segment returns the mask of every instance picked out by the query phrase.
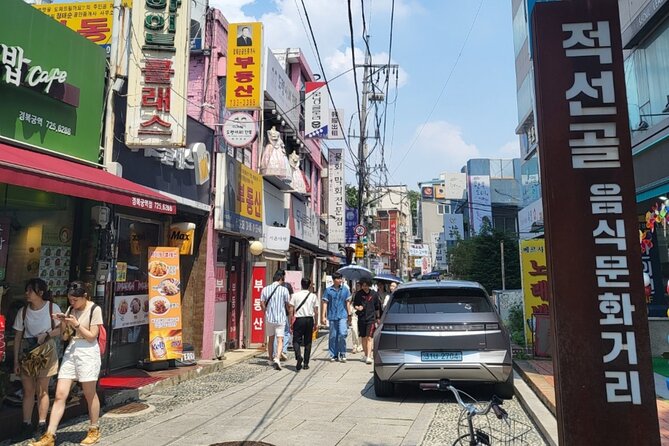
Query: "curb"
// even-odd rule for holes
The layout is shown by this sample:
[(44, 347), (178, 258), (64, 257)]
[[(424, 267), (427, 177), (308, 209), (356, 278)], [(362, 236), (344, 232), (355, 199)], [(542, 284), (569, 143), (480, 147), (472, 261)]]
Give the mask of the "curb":
[(522, 379), (529, 387), (534, 393), (539, 400), (543, 403), (553, 416), (553, 418), (557, 416), (556, 412), (556, 408), (553, 402), (548, 399), (541, 391), (528, 373), (519, 365), (514, 360), (514, 369), (517, 373)]
[(550, 446), (558, 446), (558, 438), (557, 421), (554, 415), (539, 396), (536, 390), (531, 388), (526, 382), (523, 374), (514, 370), (514, 392), (519, 402), (535, 426), (546, 443)]
[(143, 399), (160, 389), (177, 385), (182, 382), (217, 372), (234, 365), (252, 358), (264, 355), (266, 351), (258, 349), (259, 350), (250, 350), (239, 355), (235, 355), (235, 359), (226, 359), (219, 361), (209, 363), (209, 362), (188, 367), (188, 371), (178, 375), (172, 376), (136, 389), (111, 389), (104, 392), (104, 407), (109, 408), (121, 405), (131, 401), (135, 401)]

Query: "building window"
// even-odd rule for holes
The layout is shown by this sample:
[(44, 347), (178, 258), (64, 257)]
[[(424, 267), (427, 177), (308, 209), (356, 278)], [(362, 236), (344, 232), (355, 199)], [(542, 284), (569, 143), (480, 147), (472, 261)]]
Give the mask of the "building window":
[(511, 179), (515, 178), (514, 173), (514, 164), (512, 159), (490, 159), (490, 175), (491, 179)]
[(447, 204), (438, 204), (437, 209), (437, 214), (439, 215), (450, 214), (451, 212), (451, 206)]

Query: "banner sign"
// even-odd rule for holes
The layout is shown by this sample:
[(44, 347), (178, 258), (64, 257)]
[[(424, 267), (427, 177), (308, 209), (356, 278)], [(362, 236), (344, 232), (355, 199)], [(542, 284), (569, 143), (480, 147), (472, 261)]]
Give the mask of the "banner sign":
[(344, 198), (345, 190), (344, 154), (343, 149), (329, 149), (328, 154), (328, 213), (329, 217), (328, 222), (328, 243), (345, 243), (346, 237), (344, 222), (345, 214), (345, 202)]
[(328, 132), (327, 139), (332, 140), (341, 140), (345, 139), (344, 130), (342, 122), (343, 122), (344, 113), (343, 109), (335, 109), (337, 110), (329, 109), (329, 115)]
[(150, 357), (151, 361), (175, 359), (182, 360), (182, 324), (181, 301), (180, 262), (179, 248), (173, 247), (149, 247), (148, 271), (149, 279), (149, 298), (148, 302)]
[(7, 217), (0, 217), (0, 281), (5, 280), (6, 274), (6, 268), (9, 249), (9, 237), (11, 220)]
[(492, 210), (491, 203), (490, 176), (486, 175), (472, 175), (468, 177), (469, 185), (469, 198), (470, 220), (474, 236), (479, 234), (483, 226), (485, 218), (492, 228)]
[[(524, 300), (524, 319), (527, 320), (531, 318), (535, 315), (549, 315), (550, 290), (548, 284), (548, 273), (546, 264), (545, 239), (532, 239), (530, 240), (521, 240), (520, 245), (522, 287)], [(528, 343), (532, 338), (532, 334), (529, 326), (525, 323), (525, 338)]]
[(239, 232), (246, 235), (258, 236), (262, 235), (262, 212), (263, 190), (263, 181), (262, 176), (253, 170), (242, 164), (240, 173), (239, 194), (240, 209), (239, 216)]
[(190, 2), (173, 0), (134, 0), (132, 15), (131, 62), (128, 71), (128, 87), (125, 143), (130, 148), (169, 147), (186, 147), (187, 105), (187, 93), (188, 71), (183, 67), (188, 67), (190, 50)]
[(326, 82), (305, 82), (305, 99), (304, 104), (305, 110), (305, 138), (322, 138), (326, 137), (328, 133), (329, 113), (328, 98)]
[[(557, 297), (551, 301), (551, 326), (553, 338), (559, 444), (597, 445), (624, 444), (660, 445), (660, 437), (650, 347), (648, 321), (639, 251), (639, 238), (633, 167), (618, 2), (607, 0), (540, 2), (535, 4), (532, 19), (536, 100), (543, 201), (547, 212), (544, 217), (550, 295)], [(579, 216), (579, 230), (574, 230), (573, 216)], [(591, 428), (606, 425), (606, 429)]]
[(261, 306), (261, 294), (262, 290), (266, 285), (265, 281), (266, 273), (266, 266), (263, 264), (255, 264), (252, 269), (252, 286), (251, 297), (252, 301), (251, 322), (251, 344), (263, 344), (265, 341), (265, 331), (264, 318), (265, 316)]
[(238, 162), (235, 158), (219, 153), (217, 157), (217, 172), (216, 181), (218, 193), (215, 198), (215, 229), (238, 233), (259, 238), (262, 234), (262, 216), (263, 182), (262, 178), (259, 174)]
[(355, 228), (358, 224), (358, 210), (354, 208), (346, 208), (345, 217), (345, 243), (348, 244), (352, 243), (356, 243), (358, 237), (355, 233)]
[(390, 258), (397, 258), (397, 220), (393, 218), (389, 223), (389, 242)]
[(429, 246), (428, 244), (410, 244), (409, 247), (409, 255), (413, 257), (429, 257), (430, 253)]
[(264, 80), (265, 84), (264, 91), (276, 105), (280, 116), (284, 118), (293, 128), (299, 129), (301, 108), (300, 99), (300, 95), (288, 76), (285, 69), (280, 64), (274, 55), (271, 51), (267, 51), (267, 61)]
[(240, 304), (239, 301), (238, 284), (237, 282), (238, 274), (237, 270), (233, 267), (229, 274), (230, 291), (227, 326), (227, 338), (228, 345), (232, 345), (235, 349), (238, 344), (238, 309)]
[(301, 281), (303, 277), (303, 271), (297, 271), (285, 270), (285, 283), (290, 284), (293, 289), (294, 293), (302, 290)]
[[(113, 16), (113, 1), (100, 1), (96, 2), (87, 2), (65, 3), (33, 5), (37, 9), (61, 23), (94, 43), (103, 47), (109, 57), (110, 52)], [(131, 4), (131, 0), (123, 0), (122, 4), (126, 7)]]
[(444, 231), (443, 233), (445, 241), (455, 241), (460, 239), (464, 239), (464, 214), (444, 214), (443, 218), (444, 220)]
[(261, 22), (250, 22), (248, 23), (230, 23), (228, 30), (226, 93), (226, 105), (227, 110), (251, 109), (260, 109), (263, 95), (261, 80), (263, 26)]
[(149, 323), (149, 296), (145, 294), (140, 295), (118, 295), (114, 297), (114, 306), (113, 329), (116, 329), (141, 325), (145, 325)]

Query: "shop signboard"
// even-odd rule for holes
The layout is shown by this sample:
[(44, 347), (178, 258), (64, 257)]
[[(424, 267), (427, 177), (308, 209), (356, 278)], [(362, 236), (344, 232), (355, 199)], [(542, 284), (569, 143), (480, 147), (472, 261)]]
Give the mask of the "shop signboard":
[(254, 141), (257, 135), (257, 124), (251, 114), (242, 112), (234, 112), (224, 121), (223, 128), (223, 136), (227, 144), (234, 147), (247, 147)]
[[(548, 284), (548, 273), (546, 264), (545, 239), (532, 239), (530, 240), (521, 240), (520, 245), (521, 266), (523, 295), (524, 299), (524, 319), (527, 320), (536, 315), (549, 315), (550, 290)], [(528, 343), (532, 339), (532, 335), (529, 324), (525, 324), (525, 338)]]
[(0, 96), (2, 103), (0, 110), (0, 135), (12, 139), (83, 160), (97, 163), (100, 149), (100, 123), (102, 117), (106, 60), (104, 50), (84, 37), (73, 32), (26, 3), (18, 0), (8, 0), (3, 3), (3, 12), (0, 16)]
[(434, 186), (430, 185), (431, 186), (425, 186), (421, 187), (421, 198), (424, 199), (433, 199), (434, 197)]
[(263, 95), (261, 79), (262, 69), (262, 52), (263, 26), (261, 22), (249, 22), (247, 23), (230, 23), (228, 30), (226, 92), (226, 100), (225, 105), (228, 110), (260, 109)]
[(303, 271), (299, 271), (285, 270), (285, 283), (290, 284), (294, 292), (301, 291), (302, 289), (301, 285), (301, 281), (303, 277)]
[[(110, 55), (112, 31), (114, 1), (98, 1), (96, 2), (86, 2), (64, 3), (33, 5), (38, 10), (56, 20), (94, 43), (103, 47), (107, 55)], [(132, 0), (123, 0), (122, 5), (125, 7), (131, 6)]]
[(427, 244), (410, 244), (409, 247), (409, 255), (413, 257), (425, 257), (430, 255), (429, 245)]
[(300, 98), (300, 94), (294, 86), (284, 69), (271, 51), (267, 51), (267, 61), (264, 80), (265, 84), (264, 91), (269, 96), (276, 106), (281, 117), (283, 118), (295, 129), (299, 128), (299, 121), (301, 109)]
[(328, 243), (345, 243), (346, 237), (344, 221), (345, 217), (345, 201), (344, 199), (345, 189), (344, 154), (343, 149), (334, 149), (330, 148), (328, 152)]
[(257, 263), (253, 265), (252, 272), (252, 286), (251, 297), (252, 301), (251, 322), (251, 344), (262, 344), (265, 340), (265, 328), (264, 313), (261, 304), (261, 296), (262, 290), (266, 285), (265, 281), (266, 273), (266, 265), (263, 263)]
[(358, 237), (355, 233), (355, 228), (358, 224), (358, 210), (353, 208), (346, 208), (345, 217), (346, 230), (345, 241), (346, 244), (355, 243)]
[(485, 220), (492, 228), (492, 214), (491, 199), (490, 176), (486, 175), (468, 175), (469, 195), (469, 199), (470, 221), (474, 236), (479, 234), (483, 228)]
[(192, 255), (195, 241), (195, 234), (196, 224), (189, 222), (181, 222), (179, 223), (174, 223), (170, 226), (168, 243), (169, 241), (169, 246), (179, 248), (179, 255)]
[(518, 212), (518, 221), (520, 236), (521, 239), (526, 238), (530, 238), (536, 235), (542, 231), (533, 231), (533, 224), (537, 223), (543, 225), (543, 203), (541, 198), (540, 198), (526, 206)]
[(114, 315), (112, 328), (116, 329), (148, 324), (149, 314), (149, 297), (145, 294), (139, 295), (118, 295), (114, 297)]
[(341, 140), (345, 139), (343, 124), (344, 113), (343, 109), (330, 109), (329, 117), (328, 132), (327, 139), (332, 140)]
[(263, 181), (261, 176), (232, 157), (226, 154), (218, 153), (216, 157), (218, 174), (216, 180), (218, 193), (215, 198), (215, 229), (238, 233), (259, 238), (262, 234), (263, 225), (262, 220)]
[(397, 258), (397, 221), (394, 216), (389, 223), (389, 249), (391, 258)]
[(148, 302), (149, 316), (149, 329), (150, 357), (151, 361), (156, 361), (174, 359), (182, 360), (182, 321), (181, 298), (180, 265), (179, 248), (171, 247), (149, 247), (148, 271), (149, 281), (149, 298)]
[(304, 102), (305, 112), (305, 138), (323, 138), (327, 136), (328, 132), (329, 114), (328, 95), (326, 82), (305, 82), (305, 98)]
[(355, 249), (355, 257), (359, 259), (364, 258), (365, 251), (365, 247), (363, 243), (361, 242), (356, 242)]
[(291, 235), (296, 238), (318, 247), (319, 235), (319, 228), (320, 224), (319, 220), (311, 207), (294, 196), (291, 196), (291, 216), (290, 223)]
[(238, 300), (239, 296), (238, 291), (238, 285), (237, 283), (238, 273), (234, 266), (229, 275), (230, 287), (229, 304), (227, 325), (227, 340), (235, 349), (237, 345), (238, 333), (238, 310), (239, 304)]
[(282, 251), (288, 251), (290, 242), (290, 228), (285, 227), (265, 226), (264, 233), (266, 248), (271, 250)]
[(9, 237), (11, 220), (7, 217), (0, 217), (0, 281), (5, 280), (6, 274), (7, 259), (9, 250)]
[(439, 199), (462, 200), (465, 196), (467, 174), (461, 173), (446, 173), (442, 175), (444, 183), (437, 188), (436, 194), (435, 198)]
[(464, 214), (452, 214), (448, 213), (443, 216), (444, 226), (444, 231), (443, 233), (445, 241), (455, 241), (464, 238)]
[(188, 71), (182, 67), (188, 67), (190, 50), (190, 1), (162, 0), (133, 0), (132, 37), (130, 41), (131, 62), (128, 71), (128, 83), (125, 143), (129, 148), (183, 148), (186, 144)]
[[(585, 444), (592, 445), (629, 444), (660, 445), (660, 436), (650, 348), (648, 319), (639, 253), (639, 235), (625, 77), (618, 2), (607, 0), (538, 2), (534, 5), (532, 19), (536, 104), (542, 189), (544, 208), (550, 211), (544, 214), (547, 266), (552, 299), (550, 308), (559, 444)], [(578, 216), (578, 229), (573, 226), (574, 216)], [(591, 428), (606, 425), (606, 429)]]
[(242, 163), (240, 173), (239, 191), (238, 198), (240, 203), (239, 222), (239, 231), (241, 234), (259, 237), (262, 235), (262, 213), (263, 191), (263, 180), (262, 176)]

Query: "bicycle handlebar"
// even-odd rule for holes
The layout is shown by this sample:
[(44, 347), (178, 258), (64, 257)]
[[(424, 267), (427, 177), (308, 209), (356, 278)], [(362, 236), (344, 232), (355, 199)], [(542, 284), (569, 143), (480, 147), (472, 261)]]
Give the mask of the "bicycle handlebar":
[(460, 395), (461, 391), (451, 385), (449, 380), (441, 380), (440, 382), (434, 383), (420, 383), (418, 387), (422, 390), (437, 390), (444, 391), (448, 390), (453, 393), (459, 405), (471, 415), (486, 415), (492, 409), (498, 419), (505, 419), (509, 414), (500, 405), (504, 403), (495, 394), (484, 408), (485, 409), (477, 409), (475, 405), (471, 403), (468, 404), (462, 401)]

